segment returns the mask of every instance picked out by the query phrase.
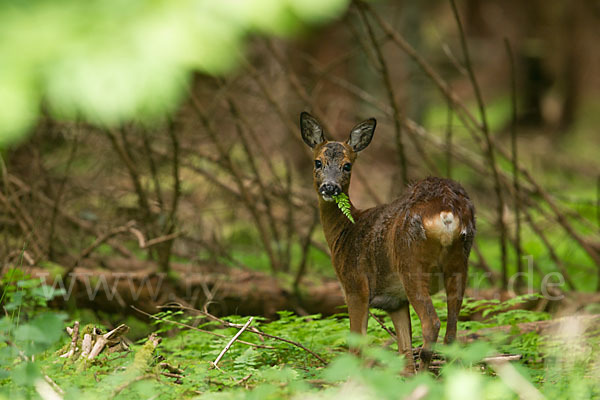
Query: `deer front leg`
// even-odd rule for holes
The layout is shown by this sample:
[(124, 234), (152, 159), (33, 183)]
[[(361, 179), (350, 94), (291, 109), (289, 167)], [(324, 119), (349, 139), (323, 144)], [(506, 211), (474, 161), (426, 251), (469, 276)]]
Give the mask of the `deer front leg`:
[[(368, 284), (365, 282), (352, 290), (345, 290), (346, 300), (350, 322), (350, 331), (355, 334), (366, 335), (368, 320)], [(353, 348), (350, 350), (355, 353), (359, 353), (359, 349)]]
[(415, 368), (412, 349), (412, 331), (409, 306), (407, 302), (403, 307), (398, 310), (394, 311), (388, 313), (393, 323), (396, 332), (398, 348), (399, 353), (404, 355), (406, 360), (406, 365), (404, 371), (405, 375), (411, 375), (415, 373)]

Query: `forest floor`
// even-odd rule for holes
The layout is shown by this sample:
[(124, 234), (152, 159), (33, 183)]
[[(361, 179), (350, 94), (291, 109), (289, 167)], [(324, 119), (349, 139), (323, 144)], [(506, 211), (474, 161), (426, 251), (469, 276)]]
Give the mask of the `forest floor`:
[[(504, 301), (493, 299), (466, 299), (460, 325), (459, 343), (449, 346), (438, 345), (431, 372), (410, 377), (402, 377), (403, 360), (395, 351), (392, 325), (383, 312), (373, 311), (366, 338), (349, 337), (347, 315), (343, 311), (331, 316), (311, 315), (299, 316), (291, 312), (278, 312), (278, 319), (270, 321), (263, 317), (228, 316), (220, 319), (200, 310), (177, 306), (162, 308), (159, 313), (149, 314), (136, 308), (134, 312), (149, 319), (150, 324), (131, 318), (89, 324), (89, 313), (54, 313), (45, 307), (48, 299), (61, 293), (45, 293), (38, 280), (17, 275), (18, 283), (4, 291), (7, 314), (0, 329), (5, 340), (0, 352), (2, 363), (0, 397), (12, 399), (38, 397), (45, 399), (70, 398), (212, 398), (332, 398), (340, 396), (357, 399), (380, 398), (456, 398), (458, 387), (462, 399), (501, 398), (594, 398), (600, 395), (600, 366), (597, 355), (600, 344), (600, 316), (588, 313), (560, 318), (547, 312), (523, 307), (542, 296), (520, 296)], [(420, 322), (413, 312), (412, 320), (415, 355), (421, 342)], [(446, 311), (444, 296), (434, 296), (435, 305), (445, 330)], [(348, 354), (348, 342), (363, 349), (359, 357)], [(131, 343), (130, 337), (141, 339)]]

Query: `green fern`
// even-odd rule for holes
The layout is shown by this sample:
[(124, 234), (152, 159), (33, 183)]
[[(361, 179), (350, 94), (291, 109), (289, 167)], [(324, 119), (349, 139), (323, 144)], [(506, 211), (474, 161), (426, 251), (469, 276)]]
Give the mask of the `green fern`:
[(349, 200), (348, 196), (344, 193), (339, 193), (341, 194), (332, 196), (336, 203), (338, 207), (347, 218), (354, 224), (355, 222), (353, 217), (352, 217), (350, 209), (351, 209)]

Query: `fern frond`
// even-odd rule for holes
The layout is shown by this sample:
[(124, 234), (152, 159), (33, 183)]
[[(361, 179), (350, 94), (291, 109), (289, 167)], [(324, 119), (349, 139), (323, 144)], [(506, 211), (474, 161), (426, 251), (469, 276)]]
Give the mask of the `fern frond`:
[(339, 193), (341, 194), (332, 196), (341, 212), (354, 224), (355, 223), (354, 219), (351, 214), (351, 209), (349, 200), (348, 196), (344, 193)]

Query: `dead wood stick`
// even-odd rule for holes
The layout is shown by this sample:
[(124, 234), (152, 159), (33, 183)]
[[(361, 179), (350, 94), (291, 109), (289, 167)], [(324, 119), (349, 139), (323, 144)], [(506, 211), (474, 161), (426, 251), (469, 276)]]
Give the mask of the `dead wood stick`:
[(501, 355), (492, 356), (484, 358), (482, 361), (489, 364), (494, 363), (512, 361), (517, 361), (523, 358), (521, 354), (499, 354)]
[(113, 229), (100, 236), (87, 248), (82, 251), (78, 257), (76, 264), (80, 262), (82, 259), (86, 258), (97, 248), (104, 243), (109, 239), (119, 234), (124, 233), (128, 231), (132, 228), (136, 221), (129, 221), (128, 223), (122, 226)]
[(463, 51), (465, 67), (475, 95), (479, 110), (481, 122), (481, 131), (484, 137), (485, 143), (483, 150), (488, 160), (493, 179), (493, 185), (496, 197), (497, 225), (499, 229), (499, 240), (501, 256), (501, 263), (502, 273), (501, 278), (502, 288), (506, 289), (508, 282), (508, 273), (506, 239), (507, 235), (506, 228), (503, 217), (504, 215), (504, 202), (498, 164), (497, 166), (494, 146), (491, 137), (487, 119), (485, 106), (478, 82), (475, 76), (472, 66), (463, 25), (454, 0), (449, 0), (456, 22), (458, 28), (461, 46)]
[(518, 395), (520, 399), (535, 400), (542, 400), (546, 398), (526, 379), (507, 361), (493, 361), (488, 363), (494, 369), (503, 382)]
[[(261, 336), (269, 338), (287, 343), (302, 349), (307, 352), (320, 361), (323, 365), (329, 365), (324, 359), (314, 352), (303, 345), (297, 342), (284, 338), (269, 334), (256, 330), (249, 330), (247, 331)], [(206, 311), (202, 311), (194, 309), (193, 310), (200, 313), (208, 318), (218, 322), (224, 326), (229, 327), (239, 328), (242, 326), (240, 324), (236, 324), (225, 321), (211, 314)], [(181, 308), (185, 308), (190, 309), (187, 307), (183, 307)]]
[[(206, 330), (199, 328), (183, 323), (176, 321), (164, 319), (157, 317), (142, 310), (132, 305), (130, 307), (136, 311), (150, 318), (163, 322), (171, 323), (171, 324), (183, 327), (205, 333), (222, 338), (226, 338), (226, 336), (218, 333)], [(272, 346), (264, 345), (260, 345), (240, 340), (238, 342), (252, 347), (268, 349), (276, 349)]]
[(169, 372), (161, 372), (160, 374), (166, 377), (172, 378), (176, 378), (178, 381), (173, 382), (176, 383), (180, 384), (183, 382), (179, 381), (179, 380), (183, 379), (183, 375)]
[(395, 333), (389, 328), (388, 328), (380, 318), (370, 311), (369, 310), (369, 314), (388, 334), (395, 340), (397, 340), (397, 337)]
[(403, 399), (405, 400), (420, 400), (426, 397), (429, 393), (429, 387), (424, 384), (420, 384), (422, 385), (417, 386), (408, 396)]
[(255, 317), (250, 317), (248, 320), (236, 334), (227, 344), (212, 364), (212, 366), (213, 366), (218, 369), (218, 363), (233, 344), (239, 337), (248, 327), (252, 322), (254, 318)]
[(149, 240), (146, 240), (142, 232), (138, 229), (133, 226), (129, 228), (129, 232), (133, 234), (136, 238), (138, 242), (139, 247), (142, 249), (146, 249), (153, 246), (176, 238), (182, 235), (184, 233), (181, 231), (175, 232), (162, 236), (157, 237)]
[[(36, 391), (40, 397), (44, 400), (62, 400), (61, 391), (63, 395), (65, 393), (48, 377), (44, 375), (44, 379), (39, 378), (34, 382), (34, 386)], [(50, 379), (50, 380), (54, 385), (50, 384), (46, 378)], [(60, 389), (60, 392), (56, 389), (56, 388)]]
[(103, 335), (99, 335), (94, 345), (87, 358), (90, 360), (96, 357), (104, 348), (108, 344), (117, 340), (121, 336), (125, 334), (129, 329), (128, 325), (122, 324), (116, 328), (110, 331)]
[(79, 321), (75, 321), (70, 333), (72, 337), (72, 339), (69, 350), (68, 352), (60, 356), (61, 357), (65, 358), (69, 358), (73, 356), (77, 349), (77, 342), (79, 338), (79, 329), (80, 325)]
[(161, 362), (157, 365), (161, 368), (165, 369), (174, 374), (183, 374), (184, 372), (184, 370), (178, 367), (176, 367), (166, 362)]
[(82, 342), (82, 350), (80, 358), (85, 359), (89, 354), (92, 348), (92, 335), (90, 334), (84, 334)]

